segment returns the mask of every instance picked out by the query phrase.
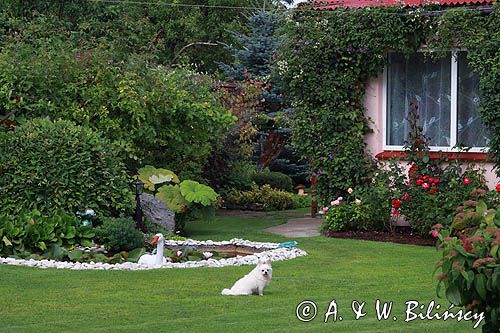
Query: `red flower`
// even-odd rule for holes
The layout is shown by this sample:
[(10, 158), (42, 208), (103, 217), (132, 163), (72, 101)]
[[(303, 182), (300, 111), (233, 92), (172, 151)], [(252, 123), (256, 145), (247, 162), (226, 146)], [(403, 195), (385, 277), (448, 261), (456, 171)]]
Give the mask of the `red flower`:
[(437, 238), (439, 233), (438, 232), (437, 230), (432, 230), (431, 233), (434, 238)]
[(435, 194), (437, 190), (437, 189), (438, 188), (434, 187), (430, 189), (429, 192), (431, 195)]
[(401, 197), (401, 201), (402, 199), (403, 201), (408, 199), (409, 195), (407, 193), (405, 194)]
[(499, 192), (500, 192), (500, 183), (496, 185), (496, 191)]
[(400, 212), (398, 210), (394, 209), (393, 210), (392, 208), (391, 213), (397, 216), (401, 215), (400, 214)]
[(470, 179), (468, 178), (464, 178), (463, 183), (466, 185), (470, 184)]
[(421, 186), (423, 182), (421, 179), (418, 179), (417, 182), (417, 186)]
[(393, 198), (392, 203), (395, 209), (399, 209), (401, 204), (401, 201), (396, 199), (394, 199)]
[(422, 186), (422, 188), (427, 189), (431, 188), (429, 187), (431, 186), (427, 183), (423, 183)]

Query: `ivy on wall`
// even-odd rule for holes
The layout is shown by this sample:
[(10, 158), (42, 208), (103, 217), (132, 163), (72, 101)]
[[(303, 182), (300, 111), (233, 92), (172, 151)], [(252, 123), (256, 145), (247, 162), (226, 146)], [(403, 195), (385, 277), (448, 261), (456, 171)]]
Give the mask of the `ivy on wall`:
[(324, 203), (349, 188), (366, 182), (370, 177), (371, 161), (365, 150), (364, 135), (370, 131), (363, 103), (366, 87), (370, 79), (381, 73), (386, 63), (386, 55), (389, 50), (409, 54), (414, 53), (423, 45), (428, 45), (433, 49), (447, 50), (458, 46), (469, 48), (468, 57), (473, 70), (481, 75), (482, 107), (481, 111), (484, 121), (492, 133), (491, 152), (500, 167), (499, 151), (500, 146), (499, 81), (500, 56), (498, 51), (499, 39), (499, 6), (495, 5), (493, 12), (486, 14), (458, 9), (434, 16), (426, 15), (426, 11), (439, 8), (412, 9), (392, 8), (337, 9), (333, 11), (297, 11), (288, 18), (288, 37), (277, 62), (276, 70), (283, 76), (287, 91), (295, 102), (297, 111), (294, 120), (294, 143), (298, 150), (310, 158), (313, 165), (312, 172), (317, 176), (319, 197)]

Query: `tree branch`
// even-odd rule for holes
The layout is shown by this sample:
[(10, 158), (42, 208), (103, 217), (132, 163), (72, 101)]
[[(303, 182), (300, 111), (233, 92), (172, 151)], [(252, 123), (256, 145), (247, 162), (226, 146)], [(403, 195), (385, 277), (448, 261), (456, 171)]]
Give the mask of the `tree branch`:
[(209, 46), (219, 46), (219, 44), (218, 43), (208, 42), (195, 42), (188, 44), (181, 48), (181, 49), (173, 59), (171, 64), (175, 64), (180, 55), (187, 49), (191, 47), (200, 45)]

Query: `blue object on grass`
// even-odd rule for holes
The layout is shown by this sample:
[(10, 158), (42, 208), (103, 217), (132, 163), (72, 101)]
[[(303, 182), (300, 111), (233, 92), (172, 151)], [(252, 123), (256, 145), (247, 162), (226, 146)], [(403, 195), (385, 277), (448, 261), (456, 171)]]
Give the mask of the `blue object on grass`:
[(295, 241), (290, 241), (292, 242), (283, 242), (277, 245), (279, 246), (276, 246), (279, 248), (288, 247), (286, 248), (295, 247), (299, 244)]

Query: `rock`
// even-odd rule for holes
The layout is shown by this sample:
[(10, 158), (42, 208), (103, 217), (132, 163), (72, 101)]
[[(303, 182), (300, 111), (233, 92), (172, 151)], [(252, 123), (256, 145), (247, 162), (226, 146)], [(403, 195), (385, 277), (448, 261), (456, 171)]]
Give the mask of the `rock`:
[(152, 195), (144, 193), (140, 195), (141, 204), (143, 213), (145, 218), (149, 220), (155, 224), (160, 226), (164, 228), (173, 233), (175, 232), (175, 213), (170, 209), (166, 203)]

